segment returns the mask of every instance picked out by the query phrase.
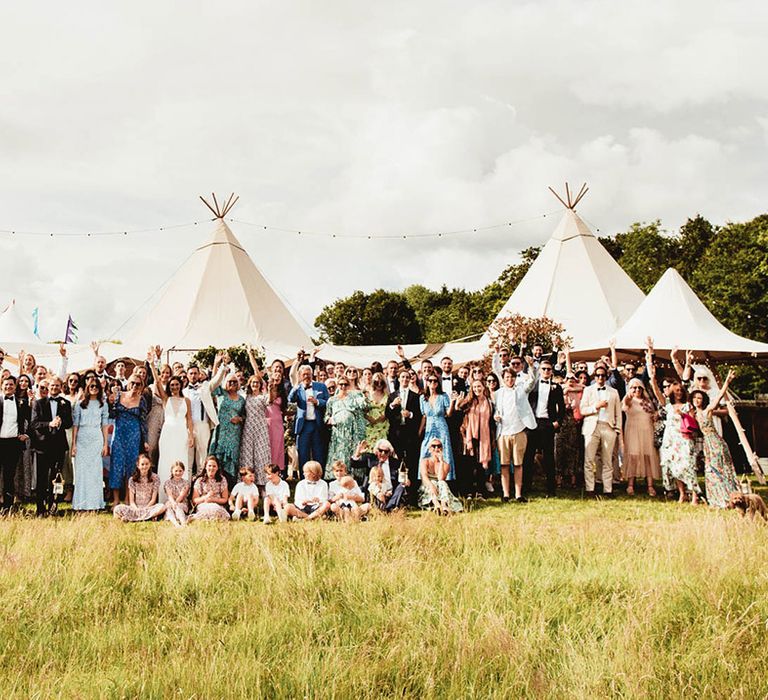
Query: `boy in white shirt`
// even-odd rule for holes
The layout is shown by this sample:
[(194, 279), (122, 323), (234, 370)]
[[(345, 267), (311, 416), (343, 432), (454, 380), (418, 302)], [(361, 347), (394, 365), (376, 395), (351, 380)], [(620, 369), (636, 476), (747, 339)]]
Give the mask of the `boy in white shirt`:
[(333, 473), (336, 478), (329, 484), (329, 499), (331, 512), (342, 521), (358, 520), (370, 510), (370, 504), (364, 502), (365, 498), (354, 478), (347, 474), (347, 468), (345, 462), (337, 461), (332, 465)]
[(281, 522), (287, 521), (287, 507), (290, 494), (289, 484), (281, 479), (279, 465), (271, 464), (265, 467), (267, 478), (267, 482), (265, 487), (264, 510), (264, 523), (268, 524), (271, 522), (270, 513), (271, 511), (275, 513)]
[(239, 471), (241, 481), (236, 484), (230, 493), (229, 504), (233, 520), (239, 520), (244, 513), (247, 512), (247, 519), (252, 522), (255, 518), (255, 514), (259, 499), (259, 491), (258, 487), (255, 483), (255, 472), (254, 467), (242, 467)]
[(328, 501), (328, 484), (322, 479), (323, 467), (318, 461), (310, 460), (303, 466), (304, 479), (297, 484), (294, 496), (294, 504), (289, 504), (286, 509), (287, 514), (295, 518), (311, 520), (321, 518), (329, 509), (330, 505)]

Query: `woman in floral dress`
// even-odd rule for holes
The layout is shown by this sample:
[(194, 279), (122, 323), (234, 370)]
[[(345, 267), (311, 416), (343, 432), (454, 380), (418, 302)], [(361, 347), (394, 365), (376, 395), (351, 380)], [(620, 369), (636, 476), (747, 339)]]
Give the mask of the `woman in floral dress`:
[(272, 454), (270, 449), (268, 414), (269, 394), (261, 393), (262, 384), (261, 377), (257, 375), (252, 375), (247, 382), (245, 405), (245, 420), (243, 428), (239, 459), (239, 467), (253, 467), (255, 475), (255, 482), (262, 490), (266, 483), (266, 475), (265, 468), (271, 461)]
[(692, 409), (687, 402), (686, 392), (679, 380), (675, 379), (670, 380), (664, 394), (659, 388), (655, 376), (655, 368), (651, 365), (649, 369), (653, 389), (660, 402), (665, 402), (666, 419), (660, 455), (662, 477), (665, 490), (669, 492), (677, 488), (680, 504), (686, 501), (686, 492), (690, 490), (692, 504), (697, 504), (701, 491), (698, 484), (692, 440), (682, 434), (682, 414), (690, 413)]
[(203, 473), (195, 482), (192, 501), (196, 511), (189, 517), (190, 521), (227, 521), (231, 518), (226, 506), (229, 496), (229, 490), (216, 456), (210, 455), (206, 460)]
[(370, 389), (367, 393), (367, 401), (366, 405), (365, 416), (367, 423), (365, 433), (365, 440), (371, 445), (375, 445), (378, 440), (387, 438), (389, 428), (389, 424), (385, 415), (387, 400), (386, 383), (383, 374), (377, 373), (372, 376)]
[(216, 456), (222, 469), (234, 483), (238, 468), (241, 437), (245, 411), (245, 399), (238, 393), (239, 383), (234, 374), (230, 374), (225, 383), (225, 388), (218, 387), (213, 394), (218, 397), (218, 416), (219, 422), (210, 449), (210, 453)]
[(564, 485), (570, 488), (575, 488), (577, 484), (577, 475), (583, 470), (580, 458), (580, 448), (583, 444), (583, 438), (581, 434), (581, 424), (579, 408), (584, 386), (577, 379), (573, 373), (569, 373), (562, 386), (565, 406), (563, 421), (555, 437), (556, 483), (558, 488)]
[(342, 461), (349, 469), (351, 456), (354, 449), (364, 438), (365, 434), (363, 427), (364, 421), (365, 396), (359, 391), (350, 391), (350, 380), (344, 375), (337, 383), (337, 392), (326, 404), (325, 421), (331, 428), (331, 435), (326, 463), (325, 479), (333, 479), (332, 465), (337, 460)]
[(740, 491), (740, 487), (729, 449), (725, 441), (717, 432), (713, 419), (713, 413), (727, 393), (729, 386), (735, 375), (732, 370), (727, 376), (719, 395), (710, 402), (709, 397), (705, 392), (698, 390), (691, 392), (691, 401), (696, 411), (697, 420), (703, 435), (703, 443), (705, 459), (705, 477), (706, 497), (709, 505), (718, 508), (726, 508), (731, 492)]
[(129, 479), (127, 488), (128, 504), (119, 504), (112, 509), (114, 517), (125, 522), (137, 522), (155, 519), (165, 512), (165, 504), (158, 503), (160, 479), (152, 471), (152, 462), (146, 454), (142, 454), (138, 459), (133, 474)]
[[(438, 439), (442, 447), (443, 452), (449, 459), (454, 453), (452, 448), (448, 426), (446, 419), (452, 415), (454, 405), (450, 397), (442, 392), (440, 380), (435, 375), (430, 375), (426, 381), (425, 394), (420, 397), (420, 401), (424, 434), (421, 451), (421, 458), (430, 457), (430, 441), (434, 438)], [(452, 481), (455, 477), (455, 465), (451, 463), (448, 479)]]

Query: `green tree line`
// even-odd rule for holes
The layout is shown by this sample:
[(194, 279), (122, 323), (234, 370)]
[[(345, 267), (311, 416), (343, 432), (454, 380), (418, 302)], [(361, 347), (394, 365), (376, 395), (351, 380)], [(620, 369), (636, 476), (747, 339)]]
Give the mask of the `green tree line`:
[[(728, 328), (737, 334), (768, 343), (768, 213), (746, 222), (714, 225), (699, 214), (689, 219), (676, 231), (663, 230), (660, 220), (634, 224), (626, 231), (598, 239), (640, 288), (647, 294), (668, 267), (675, 267), (713, 314)], [(433, 290), (421, 285), (413, 285), (402, 291), (376, 290), (368, 294), (358, 291), (325, 307), (315, 321), (322, 340), (342, 345), (445, 342), (484, 332), (540, 253), (539, 246), (522, 250), (520, 262), (507, 266), (497, 279), (476, 292), (458, 288)], [(741, 383), (743, 391), (766, 386), (768, 375), (763, 369), (746, 373)]]

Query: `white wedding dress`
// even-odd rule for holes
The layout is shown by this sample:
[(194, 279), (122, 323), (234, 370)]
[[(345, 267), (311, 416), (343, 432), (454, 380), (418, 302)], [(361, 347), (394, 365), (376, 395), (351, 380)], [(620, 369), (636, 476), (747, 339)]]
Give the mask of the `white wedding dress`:
[(164, 410), (164, 421), (159, 440), (158, 475), (160, 482), (160, 489), (159, 500), (163, 503), (167, 500), (163, 485), (167, 479), (171, 478), (171, 467), (177, 461), (181, 461), (187, 469), (188, 453), (187, 411), (186, 399), (182, 398), (170, 397), (166, 402)]

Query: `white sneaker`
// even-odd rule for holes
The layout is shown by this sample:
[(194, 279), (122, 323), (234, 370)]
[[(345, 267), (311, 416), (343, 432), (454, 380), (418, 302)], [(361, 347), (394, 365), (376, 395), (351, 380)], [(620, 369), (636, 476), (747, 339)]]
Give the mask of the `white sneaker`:
[(265, 514), (263, 518), (263, 522), (266, 524), (270, 524), (271, 523), (271, 519), (269, 515), (267, 514)]
[(255, 520), (255, 514), (253, 510), (249, 510), (247, 516), (248, 521), (250, 521), (251, 522)]
[(235, 509), (235, 510), (232, 514), (232, 519), (236, 521), (239, 521), (241, 517), (241, 510), (239, 509)]

